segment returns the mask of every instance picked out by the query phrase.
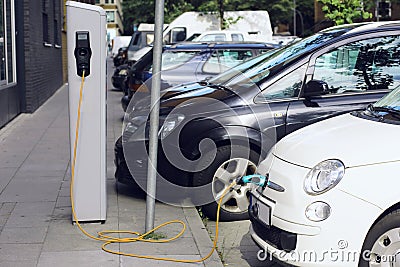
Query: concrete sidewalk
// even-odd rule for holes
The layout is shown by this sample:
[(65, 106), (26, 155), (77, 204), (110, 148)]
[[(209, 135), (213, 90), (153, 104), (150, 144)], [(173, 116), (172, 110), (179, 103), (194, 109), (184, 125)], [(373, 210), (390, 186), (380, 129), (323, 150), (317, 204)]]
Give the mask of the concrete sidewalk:
[[(71, 224), (71, 208), (69, 196), (69, 183), (70, 179), (69, 164), (68, 92), (66, 86), (57, 92), (52, 98), (32, 115), (22, 114), (0, 131), (0, 266), (7, 266), (151, 266), (207, 266), (216, 267), (223, 266), (216, 252), (206, 262), (193, 264), (145, 260), (109, 254), (101, 250), (101, 242), (91, 240), (82, 234), (76, 226)], [(83, 225), (86, 230), (94, 235), (101, 230), (127, 230), (144, 232), (145, 204), (145, 196), (137, 192), (132, 192), (123, 186), (116, 186), (114, 177), (113, 154), (114, 141), (120, 136), (123, 113), (120, 104), (121, 93), (108, 90), (107, 157), (107, 183), (108, 199), (107, 220), (104, 225), (96, 224)], [(185, 222), (188, 227), (183, 237), (170, 243), (160, 244), (137, 243), (111, 246), (111, 248), (125, 252), (183, 259), (199, 259), (210, 252), (212, 244), (208, 234), (195, 208), (179, 208), (156, 203), (156, 225), (166, 221), (179, 219)], [(159, 231), (170, 238), (180, 231), (180, 225), (173, 225)]]

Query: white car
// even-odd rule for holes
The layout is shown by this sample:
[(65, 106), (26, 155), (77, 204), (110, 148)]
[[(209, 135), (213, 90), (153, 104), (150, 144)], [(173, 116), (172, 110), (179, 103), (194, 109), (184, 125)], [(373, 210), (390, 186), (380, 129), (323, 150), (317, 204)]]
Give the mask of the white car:
[(266, 159), (258, 166), (258, 173), (269, 176), (269, 184), (253, 189), (249, 209), (252, 225), (250, 231), (253, 239), (260, 247), (276, 259), (297, 266), (400, 266), (400, 138), (400, 86), (364, 111), (354, 112), (317, 123), (301, 129), (283, 138), (271, 151)]

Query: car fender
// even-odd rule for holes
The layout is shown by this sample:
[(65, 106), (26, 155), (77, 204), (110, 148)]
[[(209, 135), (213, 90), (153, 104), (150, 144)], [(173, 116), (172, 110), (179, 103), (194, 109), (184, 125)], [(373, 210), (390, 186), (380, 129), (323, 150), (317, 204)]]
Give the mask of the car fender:
[[(188, 158), (194, 159), (199, 158), (201, 155), (199, 148), (200, 141), (208, 139), (213, 141), (216, 147), (232, 144), (246, 147), (249, 146), (253, 150), (260, 154), (262, 158), (265, 157), (269, 150), (269, 147), (261, 145), (268, 139), (258, 130), (251, 127), (236, 125), (223, 126), (225, 127), (220, 126), (215, 128), (209, 129), (198, 134), (189, 142), (184, 142), (185, 146), (181, 147)], [(205, 152), (207, 152), (207, 149), (212, 149), (212, 146), (206, 146)], [(277, 140), (273, 140), (274, 144)], [(271, 144), (272, 142), (268, 142)]]

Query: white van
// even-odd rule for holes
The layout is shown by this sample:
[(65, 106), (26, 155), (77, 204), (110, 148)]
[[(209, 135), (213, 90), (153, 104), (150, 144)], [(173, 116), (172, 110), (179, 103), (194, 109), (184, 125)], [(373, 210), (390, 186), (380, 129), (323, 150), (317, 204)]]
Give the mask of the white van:
[[(166, 44), (171, 44), (183, 41), (188, 39), (192, 39), (192, 36), (201, 34), (207, 31), (220, 31), (220, 21), (217, 14), (213, 13), (195, 12), (185, 12), (178, 17), (172, 22), (169, 25), (163, 34), (164, 42)], [(249, 35), (250, 41), (271, 42), (272, 40), (272, 29), (268, 12), (266, 11), (228, 11), (224, 13), (224, 17), (230, 21), (237, 21), (234, 23), (229, 24), (227, 30), (244, 32)]]

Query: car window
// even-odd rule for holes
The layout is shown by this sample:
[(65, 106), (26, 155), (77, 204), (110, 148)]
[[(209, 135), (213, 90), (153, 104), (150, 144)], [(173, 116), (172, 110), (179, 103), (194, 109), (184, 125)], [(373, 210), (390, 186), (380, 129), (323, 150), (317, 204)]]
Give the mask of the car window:
[(200, 39), (197, 41), (208, 42), (212, 42), (225, 41), (226, 39), (225, 34), (221, 33), (222, 34), (207, 34), (205, 35)]
[(162, 55), (162, 70), (167, 70), (175, 68), (187, 62), (193, 58), (196, 54), (198, 52), (194, 51), (165, 51)]
[(146, 44), (149, 45), (152, 43), (153, 43), (154, 39), (154, 34), (152, 33), (147, 33), (146, 36)]
[(307, 68), (307, 64), (305, 64), (288, 74), (283, 77), (276, 82), (271, 85), (260, 93), (259, 97), (265, 100), (265, 99), (269, 100), (273, 99), (284, 98), (297, 97), (299, 94), (304, 81), (305, 73)]
[(203, 64), (203, 71), (207, 73), (220, 73), (240, 64), (253, 57), (255, 53), (251, 50), (239, 49), (241, 50), (225, 49), (221, 49), (219, 50), (215, 50), (207, 61)]
[(244, 38), (242, 34), (231, 34), (231, 37), (232, 41), (244, 41)]
[(281, 72), (283, 67), (290, 65), (290, 63), (295, 61), (304, 54), (324, 44), (330, 40), (345, 33), (351, 29), (349, 28), (342, 28), (338, 29), (333, 29), (328, 31), (324, 31), (287, 46), (277, 50), (270, 54), (265, 53), (270, 56), (264, 58), (263, 60), (245, 70), (242, 71), (241, 74), (224, 81), (220, 81), (222, 85), (229, 87), (233, 90), (236, 88), (246, 87), (251, 87), (255, 84), (258, 85), (264, 82), (267, 78), (280, 72)]
[(328, 85), (330, 94), (337, 94), (351, 92), (362, 92), (368, 90), (391, 89), (400, 84), (400, 36), (389, 36), (384, 37), (368, 39), (348, 44), (326, 53), (318, 57), (316, 61), (313, 79), (325, 81)]

